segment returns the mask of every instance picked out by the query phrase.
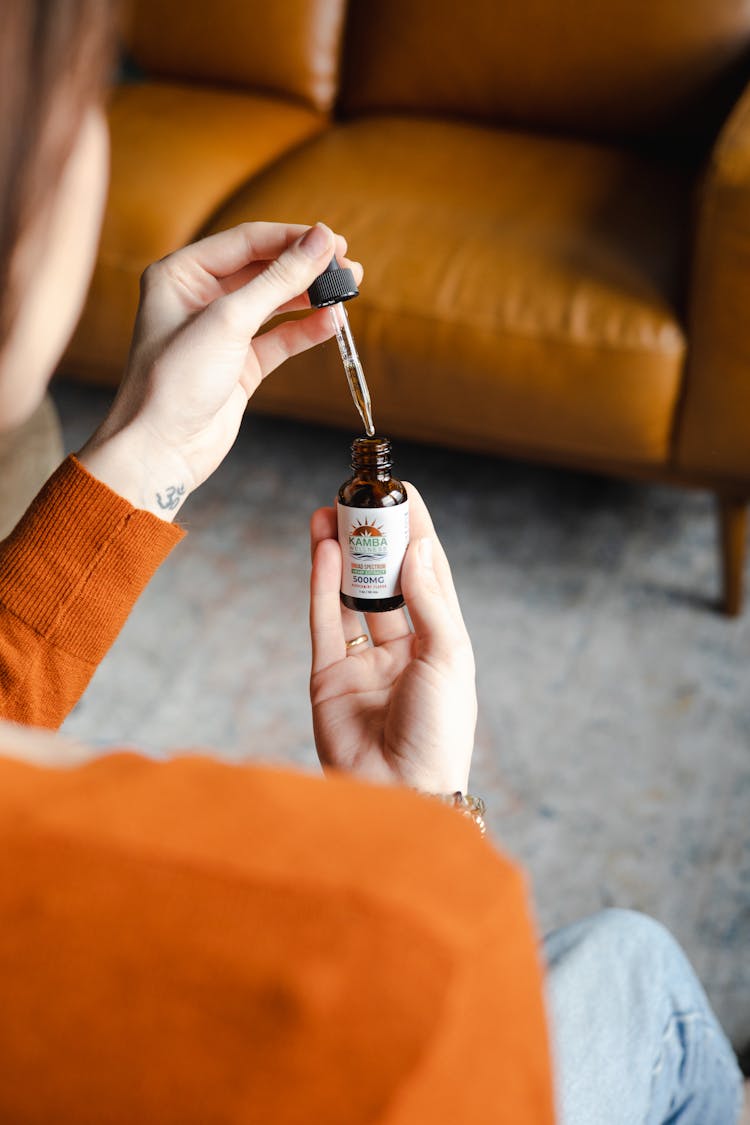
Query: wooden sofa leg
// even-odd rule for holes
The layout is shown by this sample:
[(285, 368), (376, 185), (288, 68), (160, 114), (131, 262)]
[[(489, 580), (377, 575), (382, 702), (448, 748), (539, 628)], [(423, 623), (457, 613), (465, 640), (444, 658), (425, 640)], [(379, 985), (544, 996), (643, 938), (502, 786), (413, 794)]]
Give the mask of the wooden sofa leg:
[(748, 498), (734, 495), (718, 494), (720, 543), (722, 566), (722, 609), (726, 615), (734, 617), (741, 613), (743, 598), (743, 577), (746, 552), (747, 510)]

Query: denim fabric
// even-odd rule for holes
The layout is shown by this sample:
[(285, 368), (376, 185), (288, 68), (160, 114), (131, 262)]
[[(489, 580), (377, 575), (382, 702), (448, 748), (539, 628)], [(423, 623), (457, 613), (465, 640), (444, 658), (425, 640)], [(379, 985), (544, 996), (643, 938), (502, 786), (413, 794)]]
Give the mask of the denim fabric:
[(650, 918), (628, 910), (608, 910), (548, 935), (544, 950), (548, 968), (548, 1001), (561, 1125), (735, 1125), (741, 1109), (742, 1079), (735, 1056), (684, 953), (665, 928)]

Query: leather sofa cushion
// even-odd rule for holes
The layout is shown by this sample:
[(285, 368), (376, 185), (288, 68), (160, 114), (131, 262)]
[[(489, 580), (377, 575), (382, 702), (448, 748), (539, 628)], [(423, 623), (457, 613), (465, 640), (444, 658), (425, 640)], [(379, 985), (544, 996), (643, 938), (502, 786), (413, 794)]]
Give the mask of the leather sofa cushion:
[(324, 128), (324, 116), (282, 100), (251, 94), (164, 83), (145, 83), (117, 88), (110, 109), (112, 156), (111, 183), (98, 260), (86, 308), (63, 366), (78, 376), (119, 379), (127, 353), (138, 300), (140, 274), (149, 263), (193, 240), (211, 216), (246, 180), (287, 150)]
[(126, 37), (133, 60), (151, 75), (213, 81), (226, 85), (236, 84), (289, 97), (322, 111), (330, 109), (337, 91), (339, 62), (346, 0), (284, 0), (281, 4), (248, 0), (166, 0), (131, 0)]
[[(686, 346), (678, 314), (688, 191), (681, 174), (618, 150), (458, 124), (388, 118), (372, 118), (332, 129), (285, 158), (241, 190), (210, 224), (214, 230), (257, 216), (306, 222), (322, 219), (348, 235), (351, 255), (364, 261), (366, 271), (361, 296), (348, 307), (374, 401), (376, 426), (391, 434), (489, 450), (563, 456), (597, 462), (658, 463), (667, 459)], [(258, 390), (253, 407), (352, 426), (356, 420), (334, 343), (290, 361)]]
[(458, 7), (427, 0), (352, 0), (345, 45), (342, 106), (346, 112), (406, 110), (455, 115), (502, 124), (557, 129), (579, 136), (660, 136), (669, 141), (680, 130), (692, 136), (715, 132), (739, 90), (734, 80), (737, 67), (746, 72), (745, 60), (750, 42), (750, 6), (731, 0), (610, 0), (605, 4), (592, 0), (563, 4), (542, 0), (498, 4), (496, 0), (476, 0)]

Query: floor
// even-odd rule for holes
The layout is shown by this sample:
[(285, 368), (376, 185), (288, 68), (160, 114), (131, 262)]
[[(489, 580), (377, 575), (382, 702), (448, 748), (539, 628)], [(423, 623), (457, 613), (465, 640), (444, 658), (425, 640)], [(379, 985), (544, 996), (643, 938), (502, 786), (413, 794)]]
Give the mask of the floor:
[[(480, 713), (472, 788), (487, 799), (491, 829), (498, 841), (522, 860), (532, 879), (541, 924), (547, 929), (611, 903), (643, 910), (666, 922), (687, 949), (728, 1031), (738, 1044), (750, 1038), (750, 607), (741, 620), (728, 621), (715, 612), (717, 585), (713, 507), (709, 497), (512, 463), (398, 442), (397, 474), (416, 483), (429, 503), (452, 565), (477, 655)], [(206, 745), (231, 758), (289, 761), (316, 770), (307, 702), (307, 520), (312, 509), (330, 501), (347, 472), (349, 433), (248, 415), (237, 445), (221, 469), (184, 507), (181, 521), (191, 533), (151, 584), (65, 729), (100, 744), (127, 744), (161, 755), (168, 747)], [(68, 448), (77, 448), (107, 409), (107, 392), (60, 384), (55, 391)]]

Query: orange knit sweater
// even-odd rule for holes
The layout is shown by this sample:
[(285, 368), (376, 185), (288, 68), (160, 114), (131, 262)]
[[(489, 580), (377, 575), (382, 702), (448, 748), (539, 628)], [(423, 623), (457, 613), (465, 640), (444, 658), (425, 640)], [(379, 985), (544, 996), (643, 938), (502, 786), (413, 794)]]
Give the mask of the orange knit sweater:
[[(272, 769), (230, 766), (199, 756), (157, 764), (131, 753), (117, 753), (75, 769), (42, 770), (0, 757), (0, 1120), (35, 1125), (147, 1125), (366, 1125), (546, 1125), (554, 1120), (540, 971), (525, 886), (519, 871), (450, 810), (407, 791), (366, 786), (344, 776), (326, 780)], [(75, 702), (149, 577), (183, 533), (128, 504), (68, 459), (0, 550), (0, 715), (25, 723), (56, 727)]]

